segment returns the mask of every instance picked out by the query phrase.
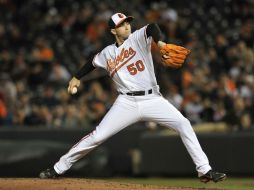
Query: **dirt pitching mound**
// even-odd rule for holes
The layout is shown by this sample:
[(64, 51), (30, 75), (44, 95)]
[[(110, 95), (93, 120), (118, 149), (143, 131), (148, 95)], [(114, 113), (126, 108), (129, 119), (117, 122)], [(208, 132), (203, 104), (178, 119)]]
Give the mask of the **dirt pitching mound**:
[[(175, 187), (161, 186), (147, 185), (135, 184), (116, 182), (101, 180), (81, 179), (71, 178), (49, 179), (26, 178), (19, 178), (15, 179), (11, 178), (2, 178), (0, 181), (0, 190), (194, 190), (198, 190), (197, 188)], [(205, 190), (211, 190), (210, 188)]]

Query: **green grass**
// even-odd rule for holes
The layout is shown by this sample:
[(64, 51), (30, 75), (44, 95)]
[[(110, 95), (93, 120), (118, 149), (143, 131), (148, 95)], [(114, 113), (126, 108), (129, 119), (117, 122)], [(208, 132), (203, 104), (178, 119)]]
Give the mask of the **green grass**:
[(140, 184), (161, 185), (165, 186), (184, 187), (200, 188), (207, 189), (230, 190), (254, 190), (254, 178), (230, 178), (229, 176), (229, 178), (222, 182), (216, 183), (210, 182), (206, 184), (201, 183), (198, 179), (194, 178), (115, 178), (111, 180), (113, 181), (129, 183)]

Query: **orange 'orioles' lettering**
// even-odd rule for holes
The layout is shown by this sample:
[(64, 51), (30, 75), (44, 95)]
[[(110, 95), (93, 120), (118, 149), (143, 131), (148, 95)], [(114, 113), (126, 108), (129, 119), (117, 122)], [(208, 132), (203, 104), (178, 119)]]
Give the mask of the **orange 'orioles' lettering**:
[(136, 55), (136, 51), (134, 50), (130, 47), (128, 48), (130, 49), (127, 49), (123, 48), (120, 53), (116, 58), (112, 60), (113, 59), (108, 59), (107, 62), (107, 70), (111, 73), (111, 77), (113, 77), (116, 72), (130, 60)]

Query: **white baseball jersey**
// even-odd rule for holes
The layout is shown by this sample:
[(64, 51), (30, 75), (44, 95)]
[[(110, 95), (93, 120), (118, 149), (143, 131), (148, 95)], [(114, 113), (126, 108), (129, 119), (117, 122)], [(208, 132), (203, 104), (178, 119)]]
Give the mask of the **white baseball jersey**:
[(151, 52), (152, 37), (147, 38), (146, 33), (146, 26), (138, 30), (137, 30), (128, 37), (121, 46), (117, 47), (116, 44), (109, 45), (94, 57), (93, 64), (96, 67), (100, 67), (106, 69), (114, 81), (118, 91), (123, 93), (133, 91), (138, 91), (150, 89), (158, 85), (156, 80)]

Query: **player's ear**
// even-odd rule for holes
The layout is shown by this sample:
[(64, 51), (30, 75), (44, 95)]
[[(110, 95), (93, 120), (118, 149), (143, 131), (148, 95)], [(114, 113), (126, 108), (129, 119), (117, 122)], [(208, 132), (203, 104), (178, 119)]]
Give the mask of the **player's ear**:
[(115, 29), (111, 29), (111, 33), (114, 35), (116, 35), (116, 30)]

